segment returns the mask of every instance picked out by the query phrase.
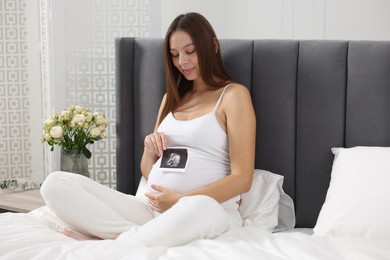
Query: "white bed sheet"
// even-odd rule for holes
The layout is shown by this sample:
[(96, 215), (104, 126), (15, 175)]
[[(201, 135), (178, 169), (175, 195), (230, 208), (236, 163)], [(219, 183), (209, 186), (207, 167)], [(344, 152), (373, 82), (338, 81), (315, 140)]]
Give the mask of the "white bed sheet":
[(184, 246), (171, 248), (163, 247), (143, 247), (113, 240), (97, 241), (77, 241), (63, 235), (55, 230), (63, 228), (62, 223), (44, 207), (27, 214), (11, 213), (0, 214), (0, 259), (81, 259), (168, 259), (192, 260), (217, 259), (262, 259), (273, 260), (286, 259), (290, 260), (321, 259), (381, 260), (390, 259), (390, 240), (375, 240), (362, 238), (332, 237), (320, 237), (310, 235), (311, 230), (296, 230), (272, 234), (264, 230), (253, 227), (247, 227), (240, 229), (232, 230), (213, 240), (196, 240)]

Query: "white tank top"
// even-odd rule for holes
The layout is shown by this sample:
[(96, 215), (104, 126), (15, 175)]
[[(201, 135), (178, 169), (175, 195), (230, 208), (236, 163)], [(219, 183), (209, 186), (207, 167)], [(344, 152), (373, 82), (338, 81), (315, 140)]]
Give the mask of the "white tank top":
[[(148, 177), (147, 192), (154, 192), (150, 184), (155, 184), (167, 187), (172, 189), (179, 193), (185, 193), (220, 180), (230, 174), (230, 164), (228, 138), (226, 133), (219, 124), (215, 113), (221, 102), (223, 96), (229, 84), (224, 89), (213, 110), (206, 114), (191, 120), (176, 120), (171, 111), (163, 120), (158, 128), (158, 132), (163, 132), (167, 137), (167, 141), (168, 147), (180, 147), (187, 148), (188, 154), (188, 162), (184, 172), (180, 172), (160, 169), (161, 158), (154, 164)], [(224, 203), (233, 203), (239, 200), (241, 196), (237, 196)]]

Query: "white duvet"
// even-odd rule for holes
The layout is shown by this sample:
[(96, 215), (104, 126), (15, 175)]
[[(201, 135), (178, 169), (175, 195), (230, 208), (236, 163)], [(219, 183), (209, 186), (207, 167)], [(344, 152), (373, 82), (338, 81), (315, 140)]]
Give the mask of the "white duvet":
[(331, 260), (344, 259), (352, 260), (367, 259), (390, 259), (390, 240), (376, 240), (361, 238), (335, 237), (325, 237), (313, 236), (299, 230), (272, 234), (260, 228), (248, 227), (232, 230), (213, 240), (196, 240), (184, 246), (171, 248), (163, 247), (143, 247), (113, 240), (97, 241), (76, 241), (56, 231), (61, 228), (61, 223), (44, 207), (27, 214), (8, 213), (0, 214), (0, 259), (90, 259), (175, 259), (186, 260), (221, 259), (225, 260), (232, 259), (265, 259), (269, 260), (280, 259), (296, 260), (327, 259)]

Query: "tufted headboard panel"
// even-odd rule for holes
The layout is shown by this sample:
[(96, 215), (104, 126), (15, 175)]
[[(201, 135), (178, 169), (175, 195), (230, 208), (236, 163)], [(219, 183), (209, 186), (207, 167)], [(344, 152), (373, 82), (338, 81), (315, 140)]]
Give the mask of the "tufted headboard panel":
[[(284, 189), (294, 200), (296, 209), (297, 227), (313, 227), (325, 198), (330, 179), (333, 158), (330, 147), (350, 147), (360, 145), (390, 146), (390, 42), (369, 41), (293, 40), (252, 40), (222, 39), (220, 43), (225, 64), (234, 79), (247, 87), (251, 91), (257, 119), (256, 168), (268, 170), (285, 176)], [(165, 80), (163, 63), (163, 39), (143, 38), (117, 38), (116, 43), (116, 120), (117, 142), (117, 189), (122, 192), (135, 194), (141, 176), (139, 165), (143, 149), (143, 138), (153, 130), (160, 102), (165, 90)]]

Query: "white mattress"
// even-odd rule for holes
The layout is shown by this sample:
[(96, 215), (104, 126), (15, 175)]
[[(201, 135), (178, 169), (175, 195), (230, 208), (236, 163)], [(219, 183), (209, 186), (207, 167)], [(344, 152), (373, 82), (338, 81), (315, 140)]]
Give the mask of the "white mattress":
[(163, 247), (143, 247), (113, 240), (97, 241), (77, 241), (63, 235), (55, 230), (63, 228), (63, 224), (45, 207), (26, 214), (8, 213), (0, 214), (0, 259), (90, 259), (178, 259), (182, 260), (217, 259), (265, 259), (269, 260), (278, 259), (298, 260), (313, 259), (349, 259), (353, 260), (366, 259), (390, 259), (390, 240), (373, 240), (362, 238), (334, 237), (320, 237), (311, 235), (311, 229), (295, 229), (291, 231), (272, 234), (259, 228), (247, 227), (230, 231), (213, 240), (196, 240), (184, 246), (171, 248)]

